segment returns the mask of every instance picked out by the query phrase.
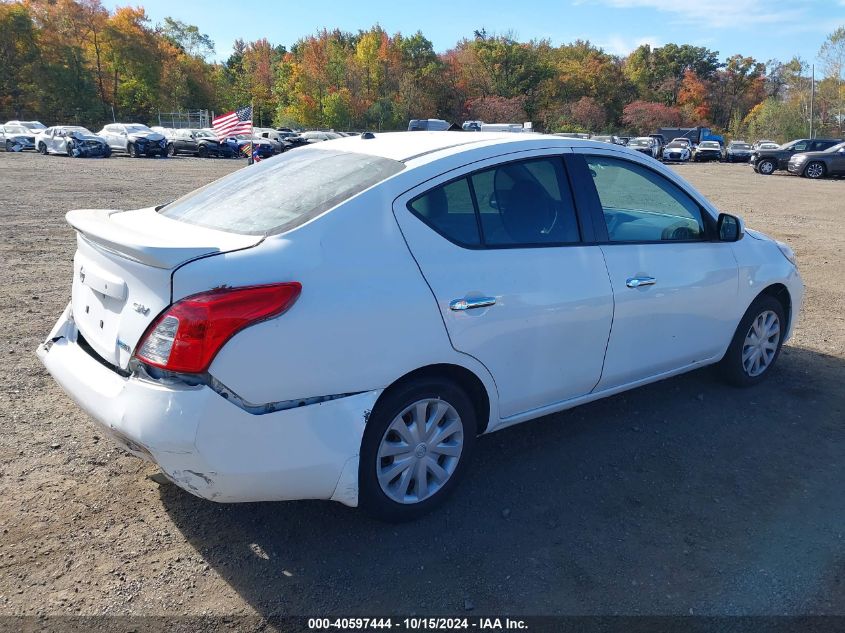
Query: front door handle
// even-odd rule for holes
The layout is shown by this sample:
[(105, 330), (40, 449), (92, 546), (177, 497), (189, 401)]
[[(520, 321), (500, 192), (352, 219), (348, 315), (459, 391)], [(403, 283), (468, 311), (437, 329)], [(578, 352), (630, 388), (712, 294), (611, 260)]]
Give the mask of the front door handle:
[(627, 278), (626, 283), (627, 287), (632, 288), (637, 288), (645, 286), (656, 285), (656, 279), (652, 277), (643, 276), (641, 277), (637, 277)]
[(455, 299), (450, 302), (449, 306), (452, 311), (462, 311), (485, 307), (491, 306), (496, 303), (496, 299), (493, 297), (481, 297), (479, 298), (471, 298)]

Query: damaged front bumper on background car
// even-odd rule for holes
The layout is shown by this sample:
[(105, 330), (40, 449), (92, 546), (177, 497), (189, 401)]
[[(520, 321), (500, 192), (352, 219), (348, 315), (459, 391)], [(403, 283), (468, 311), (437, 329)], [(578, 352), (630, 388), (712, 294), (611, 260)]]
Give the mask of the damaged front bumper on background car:
[(80, 157), (84, 158), (91, 157), (108, 157), (111, 153), (110, 147), (106, 144), (93, 141), (83, 141), (75, 140), (69, 151), (73, 157)]
[(91, 350), (87, 350), (73, 320), (70, 304), (36, 354), (66, 393), (120, 445), (134, 455), (158, 465), (169, 480), (194, 495), (219, 502), (302, 499), (330, 499), (355, 507), (358, 502), (358, 456), (366, 422), (381, 390), (368, 391), (327, 400), (308, 398), (280, 410), (266, 409), (266, 413), (251, 412), (207, 385), (154, 379), (142, 372), (129, 373), (112, 367)]
[(35, 142), (34, 137), (14, 136), (16, 137), (10, 137), (5, 139), (4, 145), (6, 152), (20, 152), (26, 150), (35, 150)]

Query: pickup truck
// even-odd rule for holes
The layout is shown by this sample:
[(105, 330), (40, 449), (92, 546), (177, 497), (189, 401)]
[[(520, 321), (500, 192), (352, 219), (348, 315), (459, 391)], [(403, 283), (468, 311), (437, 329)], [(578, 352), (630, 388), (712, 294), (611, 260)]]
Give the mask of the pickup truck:
[(751, 155), (750, 162), (756, 172), (763, 175), (770, 175), (779, 170), (787, 170), (790, 158), (797, 153), (813, 151), (823, 151), (841, 142), (843, 139), (797, 139), (781, 146), (777, 149), (758, 149)]

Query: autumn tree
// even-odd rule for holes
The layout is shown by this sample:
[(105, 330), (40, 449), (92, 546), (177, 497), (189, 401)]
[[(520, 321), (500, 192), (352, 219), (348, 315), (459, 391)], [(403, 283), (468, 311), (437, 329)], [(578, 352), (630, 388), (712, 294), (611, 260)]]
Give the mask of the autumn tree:
[(681, 113), (677, 107), (667, 106), (661, 103), (640, 101), (635, 101), (624, 107), (622, 121), (627, 128), (635, 133), (650, 133), (661, 127), (674, 127), (681, 124)]

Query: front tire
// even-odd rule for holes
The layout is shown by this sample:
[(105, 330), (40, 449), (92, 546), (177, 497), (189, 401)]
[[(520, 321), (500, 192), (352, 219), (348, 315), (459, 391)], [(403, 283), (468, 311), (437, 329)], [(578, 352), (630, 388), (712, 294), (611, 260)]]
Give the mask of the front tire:
[(203, 158), (209, 157), (208, 156), (208, 148), (204, 145), (200, 145), (197, 151), (198, 157)]
[(177, 152), (176, 151), (174, 144), (171, 143), (166, 146), (166, 155), (167, 157), (171, 157), (175, 156)]
[(417, 379), (395, 388), (380, 400), (369, 418), (362, 442), (359, 465), (359, 504), (369, 514), (381, 520), (395, 522), (412, 520), (429, 512), (441, 504), (454, 489), (463, 475), (473, 452), (477, 429), (475, 411), (471, 401), (462, 388), (447, 380), (433, 377)]
[(771, 160), (763, 160), (758, 163), (757, 168), (757, 173), (764, 175), (772, 175), (777, 167), (776, 163)]
[[(42, 142), (38, 144), (38, 152), (43, 155), (47, 155), (47, 148), (45, 143)], [(7, 143), (7, 150), (5, 151), (10, 151), (8, 148), (8, 141)]]
[(140, 153), (136, 144), (132, 143), (129, 143), (127, 149), (129, 156), (133, 158), (140, 158)]
[(824, 163), (817, 161), (813, 161), (806, 166), (804, 172), (804, 176), (810, 179), (820, 179), (825, 176), (826, 170)]
[(759, 383), (769, 374), (772, 367), (778, 359), (786, 332), (786, 317), (783, 305), (771, 295), (760, 295), (751, 305), (741, 320), (730, 345), (718, 368), (723, 377), (731, 384), (741, 387), (747, 387)]

